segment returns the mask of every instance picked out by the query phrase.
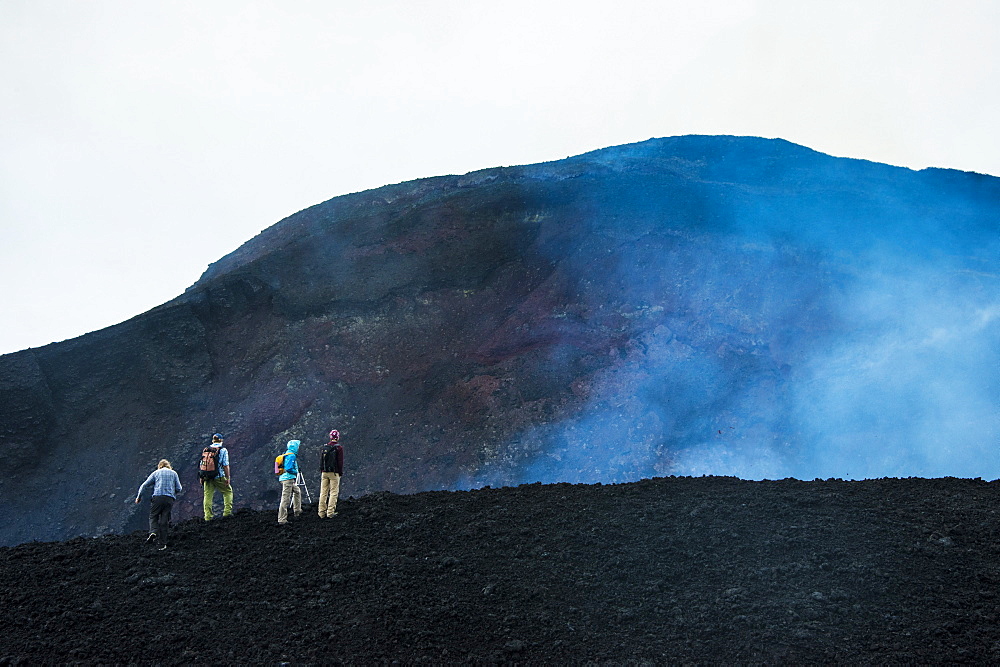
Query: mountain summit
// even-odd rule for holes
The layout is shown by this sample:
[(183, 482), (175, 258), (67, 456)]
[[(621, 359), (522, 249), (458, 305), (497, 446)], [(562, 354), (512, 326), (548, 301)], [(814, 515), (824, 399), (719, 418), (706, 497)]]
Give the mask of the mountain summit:
[(195, 515), (201, 506), (193, 463), (212, 432), (223, 432), (230, 451), (237, 507), (270, 508), (278, 502), (271, 461), (288, 439), (302, 440), (306, 474), (327, 431), (338, 428), (347, 454), (346, 496), (385, 490), (402, 493), (540, 481), (617, 482), (666, 475), (728, 474), (746, 478), (923, 476), (996, 477), (998, 359), (1000, 178), (933, 168), (919, 171), (825, 155), (778, 139), (690, 136), (649, 140), (548, 163), (419, 180), (335, 198), (287, 217), (209, 267), (199, 281), (176, 299), (119, 325), (64, 342), (0, 357), (0, 448), (15, 465), (0, 481), (0, 502), (22, 521), (5, 523), (0, 542), (10, 544), (140, 528), (146, 511), (131, 504), (135, 489), (159, 458), (170, 458), (188, 490), (175, 507), (177, 519)]

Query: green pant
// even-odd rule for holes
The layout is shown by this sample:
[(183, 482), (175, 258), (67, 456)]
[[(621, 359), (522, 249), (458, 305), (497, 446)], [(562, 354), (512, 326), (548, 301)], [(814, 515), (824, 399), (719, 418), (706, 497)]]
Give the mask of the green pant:
[(203, 499), (204, 517), (205, 521), (209, 521), (213, 519), (213, 514), (212, 507), (216, 491), (221, 492), (223, 499), (223, 517), (232, 516), (233, 502), (233, 489), (227, 478), (217, 478), (203, 483), (204, 495)]

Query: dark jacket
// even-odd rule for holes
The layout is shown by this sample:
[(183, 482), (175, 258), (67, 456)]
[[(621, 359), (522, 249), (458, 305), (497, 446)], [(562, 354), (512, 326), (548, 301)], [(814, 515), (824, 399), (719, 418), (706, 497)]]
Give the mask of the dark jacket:
[(344, 470), (344, 455), (342, 446), (334, 443), (328, 443), (322, 447), (321, 452), (320, 468), (321, 472), (334, 472), (342, 475)]

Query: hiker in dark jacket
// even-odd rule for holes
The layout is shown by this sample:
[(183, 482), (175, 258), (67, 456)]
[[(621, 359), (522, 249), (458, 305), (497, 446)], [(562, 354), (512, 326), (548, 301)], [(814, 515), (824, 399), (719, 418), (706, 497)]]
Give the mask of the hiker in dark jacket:
[(183, 491), (178, 475), (172, 468), (169, 460), (163, 459), (159, 461), (157, 469), (150, 474), (138, 490), (135, 504), (140, 503), (142, 493), (147, 486), (153, 485), (149, 517), (149, 535), (146, 542), (160, 541), (160, 550), (166, 549), (166, 542), (172, 507), (177, 495)]
[(322, 479), (318, 507), (318, 514), (320, 518), (329, 518), (336, 515), (336, 508), (339, 492), (340, 482), (344, 469), (344, 457), (343, 448), (339, 443), (339, 431), (333, 429), (329, 435), (330, 440), (321, 450), (320, 470)]

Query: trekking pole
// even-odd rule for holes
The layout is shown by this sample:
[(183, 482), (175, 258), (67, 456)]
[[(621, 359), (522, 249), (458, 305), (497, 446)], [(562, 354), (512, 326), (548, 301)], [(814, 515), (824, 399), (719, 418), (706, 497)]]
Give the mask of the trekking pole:
[(312, 505), (311, 495), (310, 494), (303, 475), (300, 470), (297, 474), (296, 483), (297, 486), (301, 486), (305, 491), (309, 506)]

